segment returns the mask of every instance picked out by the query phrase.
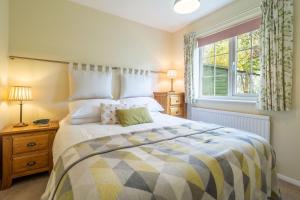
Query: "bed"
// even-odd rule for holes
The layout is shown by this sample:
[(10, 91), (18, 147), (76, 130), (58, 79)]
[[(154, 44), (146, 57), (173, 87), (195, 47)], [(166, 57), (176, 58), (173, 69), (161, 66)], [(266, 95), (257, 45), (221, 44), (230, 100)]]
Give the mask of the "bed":
[[(54, 167), (41, 200), (87, 199), (92, 200), (186, 200), (198, 199), (209, 200), (245, 199), (249, 200), (280, 199), (280, 193), (277, 185), (276, 164), (275, 154), (268, 142), (259, 136), (239, 130), (223, 127), (219, 125), (193, 121), (162, 114), (163, 108), (151, 97), (153, 93), (151, 72), (143, 70), (122, 69), (120, 79), (120, 96), (113, 98), (118, 100), (113, 100), (112, 83), (112, 68), (93, 65), (77, 64), (70, 64), (70, 93), (69, 116), (60, 122), (60, 128), (55, 138), (53, 146), (53, 155)], [(121, 127), (121, 118), (117, 113), (124, 106), (126, 107), (125, 112), (135, 108), (144, 110), (149, 121), (126, 127)], [(132, 119), (138, 120), (139, 111)]]
[(60, 128), (56, 136), (53, 147), (54, 168), (42, 199), (128, 199), (132, 200), (139, 199), (208, 199), (280, 199), (280, 193), (277, 185), (276, 164), (276, 158), (272, 147), (262, 138), (254, 134), (213, 124), (192, 121), (158, 113), (150, 113), (154, 121), (152, 123), (123, 127), (119, 125), (102, 125), (95, 123), (80, 125), (69, 125), (67, 118), (60, 122)]

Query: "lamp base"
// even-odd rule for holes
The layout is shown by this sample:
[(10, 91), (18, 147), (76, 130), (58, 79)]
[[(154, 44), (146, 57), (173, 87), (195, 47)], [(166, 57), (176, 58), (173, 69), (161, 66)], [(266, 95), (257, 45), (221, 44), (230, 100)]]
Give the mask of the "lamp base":
[(23, 123), (18, 123), (13, 126), (15, 128), (19, 128), (28, 126), (28, 124), (26, 123), (21, 122)]

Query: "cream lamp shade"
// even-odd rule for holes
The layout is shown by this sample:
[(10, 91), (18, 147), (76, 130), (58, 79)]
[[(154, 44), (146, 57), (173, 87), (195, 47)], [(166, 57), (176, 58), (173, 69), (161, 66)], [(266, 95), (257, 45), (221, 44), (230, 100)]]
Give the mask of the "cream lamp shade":
[(10, 89), (8, 100), (11, 101), (31, 101), (32, 99), (32, 91), (31, 87), (23, 86), (12, 86)]
[(174, 7), (174, 11), (179, 14), (188, 14), (193, 12), (197, 10), (200, 6), (200, 0), (175, 0)]
[(167, 73), (167, 77), (171, 79), (173, 79), (177, 77), (177, 71), (175, 70), (168, 70)]

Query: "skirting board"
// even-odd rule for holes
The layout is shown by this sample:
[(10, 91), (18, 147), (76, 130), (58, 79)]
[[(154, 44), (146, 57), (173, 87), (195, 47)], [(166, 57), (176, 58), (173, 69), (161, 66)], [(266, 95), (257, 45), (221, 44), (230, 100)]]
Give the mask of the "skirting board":
[(294, 185), (300, 187), (300, 181), (289, 177), (283, 175), (278, 173), (278, 178), (289, 183)]

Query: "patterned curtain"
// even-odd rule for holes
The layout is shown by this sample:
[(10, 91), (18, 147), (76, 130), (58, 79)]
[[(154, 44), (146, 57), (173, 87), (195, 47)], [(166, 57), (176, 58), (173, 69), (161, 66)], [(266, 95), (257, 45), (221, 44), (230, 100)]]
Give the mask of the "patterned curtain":
[(194, 50), (195, 50), (197, 46), (196, 33), (194, 32), (193, 32), (186, 34), (184, 37), (184, 53), (185, 73), (185, 97), (186, 103), (190, 104), (193, 103), (194, 99), (195, 99), (194, 94), (195, 94), (194, 77)]
[(262, 10), (262, 19), (261, 34), (262, 42), (261, 75), (261, 90), (259, 100), (259, 108), (263, 110), (274, 111), (289, 111), (292, 106), (292, 84), (293, 62), (293, 0), (262, 0), (261, 8)]

